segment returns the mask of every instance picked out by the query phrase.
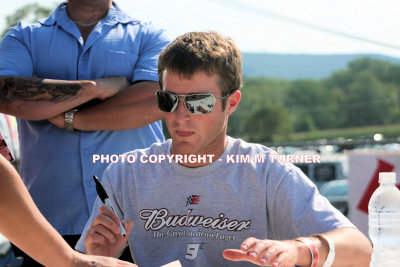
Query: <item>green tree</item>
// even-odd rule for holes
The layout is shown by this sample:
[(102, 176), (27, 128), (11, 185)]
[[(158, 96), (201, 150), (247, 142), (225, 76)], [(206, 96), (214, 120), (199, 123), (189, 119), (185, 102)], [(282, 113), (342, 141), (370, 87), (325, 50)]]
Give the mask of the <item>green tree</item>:
[(379, 60), (373, 60), (369, 58), (362, 58), (350, 62), (347, 69), (335, 73), (325, 81), (326, 86), (332, 93), (332, 100), (337, 106), (338, 127), (344, 127), (398, 123), (400, 122), (400, 107), (399, 103), (400, 95), (400, 66), (395, 64)]
[(348, 93), (341, 110), (346, 112), (346, 119), (343, 126), (351, 127), (354, 126), (379, 125), (387, 124), (390, 118), (389, 113), (391, 106), (391, 101), (390, 93), (387, 89), (386, 85), (381, 82), (370, 72), (365, 71), (360, 73), (355, 77), (353, 82), (348, 87)]
[(260, 108), (253, 112), (244, 125), (246, 133), (247, 140), (253, 142), (273, 142), (277, 136), (284, 140), (289, 140), (290, 134), (290, 129), (286, 111), (282, 108), (274, 105), (267, 105)]
[[(277, 140), (290, 140), (289, 130), (278, 130), (283, 129), (291, 129), (296, 132), (349, 127), (400, 123), (400, 66), (385, 61), (362, 58), (350, 62), (347, 68), (334, 73), (328, 78), (320, 80), (298, 80), (292, 81), (279, 79), (261, 78), (244, 78), (244, 83), (241, 102), (234, 114), (230, 117), (228, 127), (228, 134), (234, 136), (257, 142), (265, 142)], [(285, 126), (276, 126), (279, 110), (284, 114), (282, 121), (287, 121)]]
[(400, 71), (400, 66), (386, 61), (373, 59), (367, 57), (355, 60), (349, 63), (348, 70), (351, 75), (361, 73), (366, 71), (371, 73), (376, 79), (385, 83), (394, 83), (400, 86), (400, 79), (399, 75)]
[(38, 18), (43, 18), (49, 16), (52, 10), (52, 8), (43, 7), (36, 3), (31, 3), (33, 4), (28, 4), (15, 11), (14, 13), (9, 15), (5, 17), (6, 23), (6, 29), (4, 29), (1, 35), (1, 38), (8, 32), (10, 28), (15, 26), (17, 25), (19, 21), (25, 21), (31, 23), (35, 22)]
[(335, 103), (331, 101), (332, 97), (330, 92), (322, 81), (306, 80), (297, 80), (292, 82), (287, 92), (285, 99), (285, 105), (289, 111), (292, 124), (295, 131), (304, 131), (316, 129), (323, 129), (332, 128), (332, 125), (336, 124), (336, 117), (335, 113), (336, 107)]
[(244, 125), (249, 118), (256, 110), (261, 108), (266, 105), (273, 105), (282, 106), (285, 93), (291, 81), (266, 78), (249, 78), (245, 77), (243, 82), (244, 86), (241, 90), (242, 94), (242, 98), (236, 111), (230, 116), (228, 127), (228, 134), (235, 137), (242, 137), (246, 135), (246, 130), (244, 129)]
[(317, 128), (315, 125), (314, 121), (311, 117), (310, 115), (301, 115), (295, 117), (294, 122), (292, 122), (293, 126), (294, 129), (298, 132), (307, 132), (315, 130), (317, 130)]

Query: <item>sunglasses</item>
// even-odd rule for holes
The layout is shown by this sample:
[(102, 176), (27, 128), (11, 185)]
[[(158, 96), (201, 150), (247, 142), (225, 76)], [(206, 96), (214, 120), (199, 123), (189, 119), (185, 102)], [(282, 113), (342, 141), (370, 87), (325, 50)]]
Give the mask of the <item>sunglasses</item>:
[(178, 95), (170, 92), (162, 91), (157, 91), (156, 94), (158, 106), (161, 111), (168, 112), (173, 112), (177, 109), (180, 100), (183, 100), (185, 108), (192, 114), (197, 115), (202, 115), (210, 113), (213, 109), (217, 100), (222, 100), (226, 98), (233, 93), (233, 91), (220, 98), (215, 97), (212, 93), (205, 93), (182, 95)]

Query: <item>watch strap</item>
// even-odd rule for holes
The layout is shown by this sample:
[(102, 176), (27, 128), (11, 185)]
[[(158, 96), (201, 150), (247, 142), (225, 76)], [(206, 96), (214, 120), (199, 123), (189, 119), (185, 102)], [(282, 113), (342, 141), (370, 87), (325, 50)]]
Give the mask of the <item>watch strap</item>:
[(67, 131), (74, 131), (74, 124), (73, 126), (74, 117), (75, 113), (79, 110), (75, 109), (73, 109), (66, 112), (64, 118), (64, 129)]

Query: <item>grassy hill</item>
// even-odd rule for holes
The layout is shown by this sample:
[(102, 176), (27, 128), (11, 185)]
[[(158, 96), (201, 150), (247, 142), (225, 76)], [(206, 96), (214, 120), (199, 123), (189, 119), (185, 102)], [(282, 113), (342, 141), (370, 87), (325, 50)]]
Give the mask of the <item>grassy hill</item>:
[(294, 80), (297, 79), (319, 79), (328, 77), (332, 73), (341, 69), (345, 69), (349, 62), (358, 58), (369, 56), (369, 57), (394, 63), (400, 64), (400, 58), (396, 58), (375, 54), (348, 54), (326, 55), (294, 54), (276, 54), (254, 53), (243, 53), (243, 72), (246, 77), (263, 77)]
[[(395, 125), (379, 126), (353, 127), (341, 129), (319, 130), (307, 132), (293, 133), (290, 141), (294, 142), (305, 141), (310, 141), (324, 139), (330, 140), (339, 138), (350, 139), (356, 139), (362, 137), (366, 138), (370, 138), (377, 134), (382, 134), (386, 138), (395, 138), (400, 137), (400, 124)], [(277, 138), (276, 142), (283, 142), (289, 140), (285, 140)]]

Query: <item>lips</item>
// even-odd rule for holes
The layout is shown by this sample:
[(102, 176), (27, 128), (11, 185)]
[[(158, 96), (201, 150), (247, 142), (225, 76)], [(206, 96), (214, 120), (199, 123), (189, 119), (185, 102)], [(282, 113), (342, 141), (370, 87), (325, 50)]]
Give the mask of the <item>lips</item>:
[(194, 134), (194, 132), (192, 131), (186, 131), (178, 130), (176, 131), (175, 131), (178, 136), (183, 137), (188, 137)]

